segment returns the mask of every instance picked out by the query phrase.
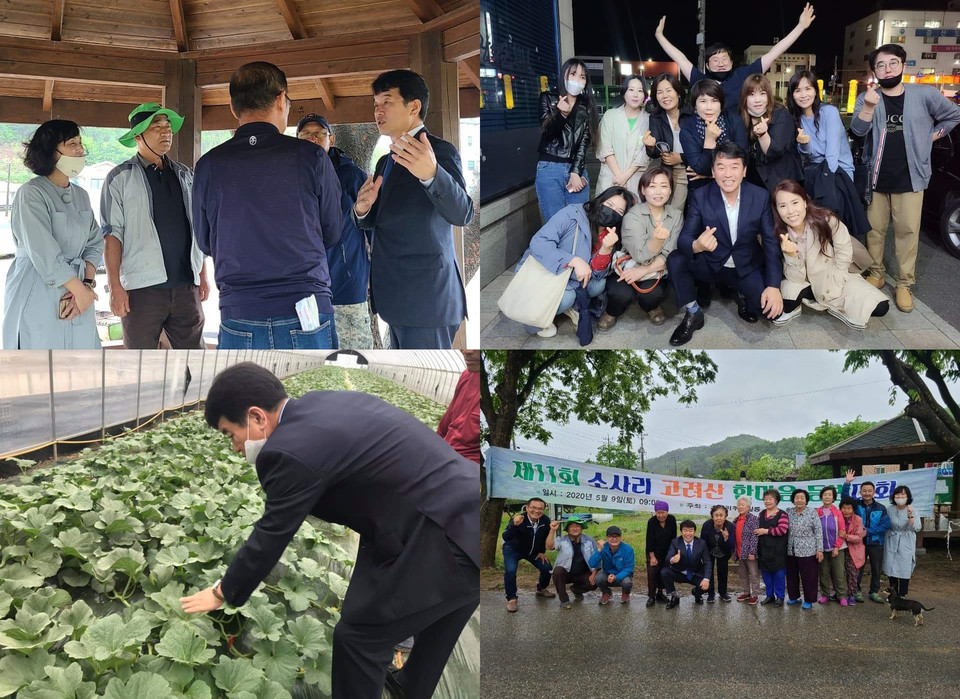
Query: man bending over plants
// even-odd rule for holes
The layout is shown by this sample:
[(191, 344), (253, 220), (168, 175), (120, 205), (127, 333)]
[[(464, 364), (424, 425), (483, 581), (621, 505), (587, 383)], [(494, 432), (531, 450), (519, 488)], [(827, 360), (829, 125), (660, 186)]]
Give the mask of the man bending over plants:
[[(233, 448), (253, 464), (266, 495), (265, 512), (221, 579), (212, 587), (180, 600), (185, 612), (210, 612), (225, 604), (241, 606), (270, 573), (308, 514), (349, 527), (360, 534), (360, 549), (333, 639), (332, 688), (334, 699), (380, 699), (385, 682), (399, 697), (430, 699), (463, 628), (479, 603), (479, 520), (476, 465), (463, 458), (418, 419), (372, 395), (354, 392), (311, 392), (298, 399), (289, 399), (281, 382), (267, 370), (252, 363), (241, 363), (220, 373), (210, 387), (205, 410), (206, 423), (232, 439)], [(386, 677), (394, 645), (412, 635), (417, 642), (404, 668)]]

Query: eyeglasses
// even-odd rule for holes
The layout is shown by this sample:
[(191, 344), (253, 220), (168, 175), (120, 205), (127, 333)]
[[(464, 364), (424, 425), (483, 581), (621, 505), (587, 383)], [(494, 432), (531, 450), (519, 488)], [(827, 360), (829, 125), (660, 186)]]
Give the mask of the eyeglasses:
[(655, 146), (658, 151), (661, 155), (672, 151), (672, 147), (668, 144), (664, 142), (657, 142)]
[(901, 61), (897, 59), (893, 59), (886, 63), (877, 63), (874, 67), (875, 71), (881, 71), (886, 72), (889, 68), (889, 70), (894, 71), (898, 69), (903, 65)]

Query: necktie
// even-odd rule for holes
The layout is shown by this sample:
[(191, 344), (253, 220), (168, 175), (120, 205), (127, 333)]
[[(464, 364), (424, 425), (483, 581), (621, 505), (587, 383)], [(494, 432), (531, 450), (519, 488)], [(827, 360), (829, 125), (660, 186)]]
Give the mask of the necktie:
[(688, 543), (686, 546), (688, 562), (688, 568), (686, 574), (688, 580), (692, 579), (692, 573), (689, 566), (692, 561), (692, 544)]

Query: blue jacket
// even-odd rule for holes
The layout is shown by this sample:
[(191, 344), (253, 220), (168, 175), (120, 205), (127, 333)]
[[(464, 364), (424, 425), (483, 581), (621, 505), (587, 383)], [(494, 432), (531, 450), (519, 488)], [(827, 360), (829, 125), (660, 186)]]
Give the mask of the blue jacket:
[[(884, 545), (886, 532), (890, 529), (890, 520), (886, 508), (876, 500), (868, 507), (861, 498), (857, 498), (856, 512), (863, 522), (866, 532), (862, 542), (866, 545)], [(851, 483), (844, 483), (841, 489), (841, 497), (849, 495), (851, 488)]]
[(315, 295), (320, 313), (333, 313), (331, 286), (325, 249), (336, 244), (341, 234), (341, 189), (332, 164), (323, 149), (310, 142), (282, 135), (272, 123), (254, 122), (238, 127), (233, 138), (208, 152), (197, 162), (194, 179), (193, 220), (198, 247), (213, 258), (222, 319), (260, 320), (272, 317), (296, 317), (295, 303), (308, 295)]
[(370, 264), (369, 245), (372, 237), (370, 231), (360, 231), (351, 214), (359, 191), (368, 176), (346, 153), (332, 146), (328, 153), (341, 186), (340, 206), (343, 219), (340, 240), (333, 246), (327, 248), (327, 257), (332, 287), (333, 305), (343, 305), (365, 303), (368, 295)]
[(590, 558), (588, 562), (589, 567), (596, 570), (601, 569), (607, 575), (612, 574), (616, 576), (616, 581), (620, 582), (634, 574), (635, 556), (633, 548), (628, 544), (621, 541), (615, 553), (609, 544), (605, 545), (602, 551), (596, 551)]
[[(466, 296), (455, 253), (452, 227), (465, 226), (471, 221), (474, 211), (473, 202), (467, 193), (459, 154), (452, 144), (428, 133), (428, 138), (436, 156), (438, 169), (432, 182), (426, 187), (403, 166), (394, 163), (370, 211), (357, 222), (360, 228), (373, 231), (373, 246), (371, 266), (371, 293), (376, 311), (389, 325), (432, 328), (459, 325), (466, 315)], [(383, 174), (387, 159), (384, 155), (375, 166), (375, 177)]]
[[(566, 206), (549, 219), (532, 238), (526, 251), (517, 264), (515, 271), (519, 270), (530, 254), (548, 270), (558, 275), (562, 273), (573, 258), (576, 257), (589, 262), (592, 254), (592, 238), (590, 225), (583, 204), (577, 203)], [(609, 272), (609, 267), (602, 270), (592, 270), (592, 279), (598, 279), (607, 276)], [(572, 273), (567, 282), (567, 290), (575, 290), (580, 284)], [(576, 255), (572, 254), (576, 246)]]

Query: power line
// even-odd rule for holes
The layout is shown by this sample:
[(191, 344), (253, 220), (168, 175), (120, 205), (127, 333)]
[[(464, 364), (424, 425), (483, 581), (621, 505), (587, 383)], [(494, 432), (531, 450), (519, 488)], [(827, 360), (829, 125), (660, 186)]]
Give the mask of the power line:
[(881, 383), (889, 383), (889, 380), (877, 380), (873, 381), (856, 384), (829, 387), (802, 392), (787, 394), (781, 394), (770, 396), (737, 400), (720, 403), (706, 404), (696, 404), (680, 406), (669, 408), (657, 408), (657, 412), (661, 412), (683, 410), (690, 410), (700, 408), (707, 408), (718, 407), (770, 400), (776, 400), (785, 398), (802, 396), (831, 391), (848, 389)]

